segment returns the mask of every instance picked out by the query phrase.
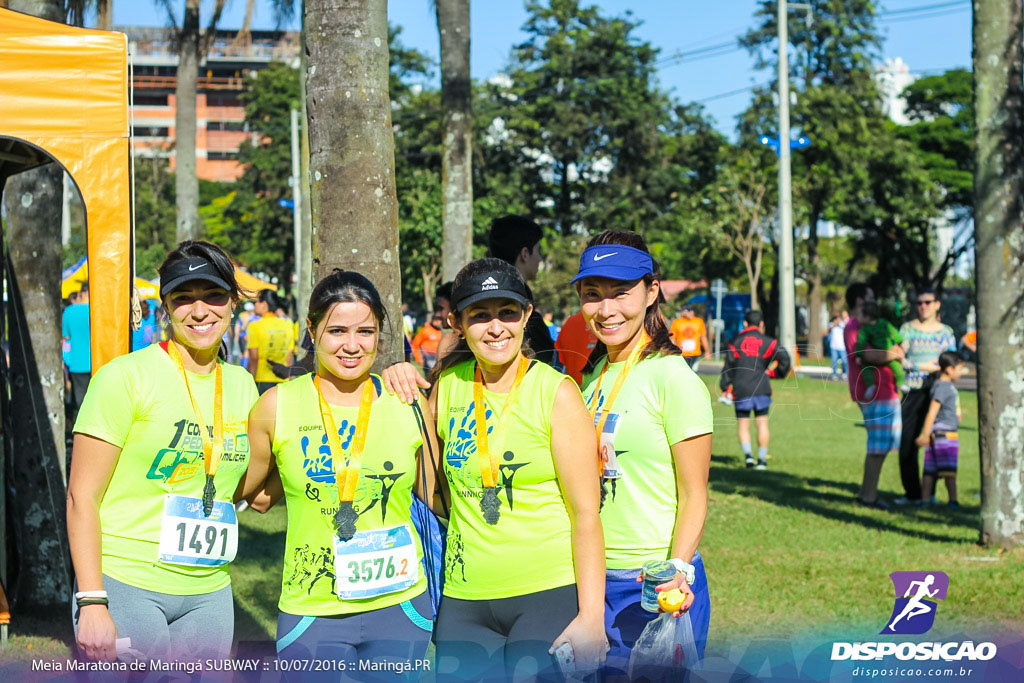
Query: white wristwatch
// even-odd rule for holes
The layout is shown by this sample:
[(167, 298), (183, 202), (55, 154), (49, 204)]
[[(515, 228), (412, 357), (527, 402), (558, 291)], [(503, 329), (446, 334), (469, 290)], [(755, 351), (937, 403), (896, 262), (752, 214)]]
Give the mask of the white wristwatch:
[(685, 579), (688, 585), (692, 585), (695, 580), (695, 567), (681, 559), (677, 558), (671, 558), (667, 561), (674, 566), (678, 572), (683, 573)]

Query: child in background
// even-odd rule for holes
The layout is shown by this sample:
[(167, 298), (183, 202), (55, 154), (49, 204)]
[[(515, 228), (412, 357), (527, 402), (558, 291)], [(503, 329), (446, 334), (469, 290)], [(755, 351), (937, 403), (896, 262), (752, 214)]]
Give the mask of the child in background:
[(954, 383), (961, 377), (965, 362), (952, 352), (943, 352), (938, 359), (940, 369), (937, 379), (931, 389), (931, 403), (921, 432), (916, 441), (917, 445), (926, 447), (924, 461), (922, 483), (922, 499), (926, 505), (934, 501), (933, 493), (937, 475), (945, 481), (950, 508), (958, 508), (956, 477), (958, 462), (958, 427), (962, 416), (957, 389)]
[[(857, 353), (861, 354), (868, 346), (880, 350), (887, 350), (896, 345), (903, 343), (903, 338), (892, 324), (885, 319), (881, 318), (878, 305), (873, 302), (866, 302), (863, 307), (864, 323), (859, 327), (856, 348)], [(877, 388), (875, 371), (862, 373), (865, 386), (864, 396), (868, 402), (872, 399)], [(894, 385), (899, 388), (904, 384), (905, 374), (900, 361), (894, 360), (887, 364), (893, 374)]]

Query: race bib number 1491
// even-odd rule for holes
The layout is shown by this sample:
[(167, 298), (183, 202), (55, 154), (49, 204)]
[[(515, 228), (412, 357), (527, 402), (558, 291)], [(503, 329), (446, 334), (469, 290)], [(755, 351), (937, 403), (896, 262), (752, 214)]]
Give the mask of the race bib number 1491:
[(167, 494), (162, 518), (158, 560), (165, 563), (189, 566), (217, 567), (231, 562), (236, 555), (238, 538), (236, 513), (233, 505), (225, 501), (215, 501), (211, 516), (204, 515), (202, 498)]

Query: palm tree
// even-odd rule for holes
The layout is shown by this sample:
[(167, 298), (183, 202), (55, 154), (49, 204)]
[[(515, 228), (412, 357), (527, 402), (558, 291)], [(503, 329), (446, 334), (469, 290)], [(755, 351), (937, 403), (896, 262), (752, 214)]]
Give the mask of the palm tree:
[(470, 67), (470, 0), (434, 0), (440, 37), (443, 121), (442, 185), (443, 197), (443, 240), (442, 279), (449, 282), (461, 268), (472, 259), (473, 213), (472, 167), (472, 109)]
[(176, 79), (175, 156), (176, 203), (177, 209), (176, 237), (179, 241), (197, 237), (199, 233), (199, 221), (198, 206), (199, 201), (198, 180), (196, 173), (196, 100), (198, 71), (200, 63), (204, 61), (211, 45), (225, 4), (225, 0), (215, 0), (210, 21), (205, 31), (200, 30), (200, 0), (185, 0), (183, 20), (179, 29), (174, 13), (173, 0), (157, 0), (157, 4), (165, 9), (170, 25), (174, 27), (179, 60)]
[[(387, 0), (350, 0), (341, 4), (327, 0), (306, 0), (303, 25), (306, 31), (307, 73), (307, 110), (309, 130), (314, 277), (318, 279), (338, 268), (357, 271), (368, 277), (380, 291), (395, 332), (401, 330), (401, 286), (398, 258), (398, 211), (394, 172), (394, 148), (389, 91), (389, 68)], [(387, 336), (378, 363), (389, 364), (403, 358), (401, 332)]]
[(84, 26), (85, 15), (91, 8), (96, 10), (96, 28), (103, 30), (112, 30), (113, 0), (64, 0), (67, 23), (77, 26)]

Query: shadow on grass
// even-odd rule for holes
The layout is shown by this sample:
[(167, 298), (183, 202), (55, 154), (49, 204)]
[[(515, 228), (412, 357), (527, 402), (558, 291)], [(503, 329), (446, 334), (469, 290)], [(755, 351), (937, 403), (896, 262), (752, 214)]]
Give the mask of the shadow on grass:
[(11, 610), (10, 634), (24, 637), (36, 637), (54, 639), (69, 648), (73, 648), (75, 643), (74, 631), (70, 605), (45, 609), (34, 609), (30, 611), (23, 611), (16, 608)]
[(239, 553), (232, 565), (234, 595), (235, 639), (239, 646), (268, 643), (272, 652), (275, 635), (273, 626), (277, 617), (277, 603), (280, 593), (284, 549), (286, 533), (283, 528), (276, 528), (275, 521), (283, 521), (249, 512), (240, 515), (239, 542)]
[[(759, 471), (745, 468), (741, 459), (722, 455), (713, 455), (710, 475), (713, 491), (756, 498), (777, 506), (810, 513), (835, 521), (854, 524), (869, 528), (937, 542), (963, 543), (964, 538), (904, 527), (899, 522), (913, 520), (893, 511), (891, 521), (857, 513), (855, 498), (859, 487), (855, 484), (816, 477), (804, 477), (775, 470)], [(912, 508), (923, 517), (916, 517), (916, 521), (977, 529), (977, 508), (967, 508), (956, 511), (934, 508)], [(837, 489), (841, 492), (826, 491), (822, 488)], [(837, 509), (836, 503), (845, 507)]]

